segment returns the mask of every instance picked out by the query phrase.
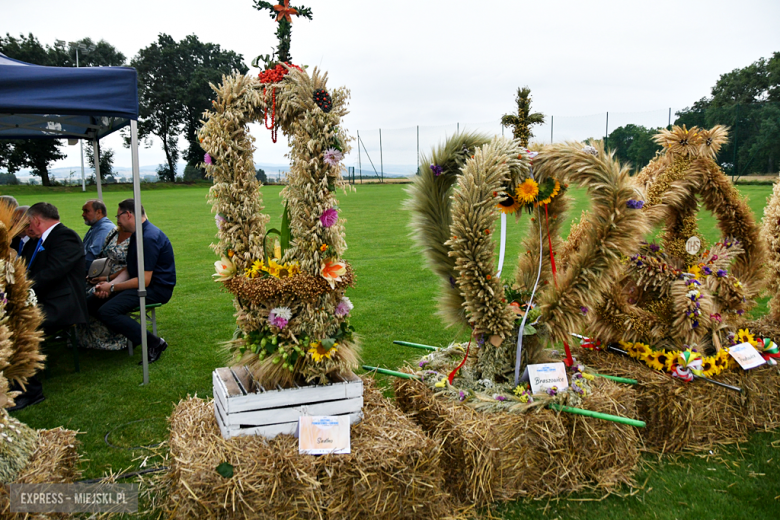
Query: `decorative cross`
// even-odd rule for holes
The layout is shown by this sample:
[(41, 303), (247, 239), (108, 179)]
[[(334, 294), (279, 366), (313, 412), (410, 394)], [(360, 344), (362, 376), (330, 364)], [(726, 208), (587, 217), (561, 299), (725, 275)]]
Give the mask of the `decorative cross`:
[(527, 147), (530, 139), (533, 135), (530, 128), (532, 125), (544, 123), (544, 115), (540, 113), (530, 113), (531, 99), (529, 87), (518, 88), (516, 100), (517, 106), (517, 115), (507, 114), (501, 117), (501, 122), (502, 126), (513, 128), (513, 135), (514, 139), (518, 139), (522, 147)]
[(268, 10), (272, 19), (279, 23), (276, 33), (279, 43), (278, 47), (272, 55), (260, 56), (254, 60), (253, 65), (258, 66), (258, 61), (263, 61), (268, 69), (273, 67), (275, 63), (280, 62), (291, 63), (290, 48), (292, 16), (303, 17), (312, 20), (312, 9), (304, 6), (296, 7), (290, 5), (290, 0), (284, 0), (283, 4), (278, 4), (274, 5), (269, 2), (259, 0), (255, 0), (254, 7), (258, 10)]

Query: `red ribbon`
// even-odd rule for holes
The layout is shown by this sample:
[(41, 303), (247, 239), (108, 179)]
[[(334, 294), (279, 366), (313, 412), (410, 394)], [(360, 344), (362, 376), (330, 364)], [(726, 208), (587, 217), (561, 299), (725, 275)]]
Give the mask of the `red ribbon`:
[(466, 353), (461, 363), (449, 374), (448, 379), (450, 385), (452, 385), (453, 380), (455, 376), (465, 363), (469, 355), (470, 345), (474, 335), (473, 331), (468, 344)]
[[(551, 237), (549, 229), (548, 206), (547, 204), (544, 205), (545, 213), (546, 229), (548, 238), (549, 250), (549, 255), (551, 263), (552, 274), (555, 288), (558, 289), (557, 282), (557, 274)], [(567, 367), (571, 367), (573, 364), (573, 360), (568, 342), (564, 338), (563, 342), (566, 355), (565, 363)]]

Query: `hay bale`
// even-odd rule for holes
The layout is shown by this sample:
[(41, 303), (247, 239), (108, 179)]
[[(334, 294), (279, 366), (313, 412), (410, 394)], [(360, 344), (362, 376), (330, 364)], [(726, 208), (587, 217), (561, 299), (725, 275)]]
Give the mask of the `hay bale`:
[(635, 386), (637, 410), (641, 419), (647, 422), (647, 427), (639, 431), (648, 452), (671, 453), (683, 450), (698, 451), (711, 449), (713, 445), (746, 441), (751, 429), (769, 427), (779, 424), (780, 391), (776, 371), (773, 376), (771, 369), (753, 370), (746, 372), (731, 370), (718, 376), (718, 381), (743, 388), (742, 394), (734, 391), (701, 381), (689, 383), (652, 369), (641, 363), (623, 356), (606, 352), (579, 349), (578, 358), (587, 365), (605, 374), (635, 378), (640, 382)]
[[(622, 484), (632, 484), (632, 473), (639, 459), (638, 438), (635, 427), (542, 409), (519, 414), (479, 412), (454, 401), (438, 398), (420, 381), (400, 379), (395, 381), (396, 400), (399, 406), (419, 423), (427, 433), (442, 443), (443, 451), (441, 461), (447, 487), (458, 499), (479, 505), (525, 497), (545, 497), (594, 487), (609, 488)], [(604, 379), (594, 383), (595, 394), (586, 401), (588, 409), (634, 418), (635, 414), (632, 391)]]
[[(222, 438), (215, 421), (212, 401), (192, 398), (179, 402), (170, 420), (170, 471), (161, 479), (165, 494), (162, 506), (167, 516), (173, 517), (322, 519), (331, 518), (446, 518), (455, 512), (451, 498), (443, 489), (439, 446), (383, 397), (368, 378), (364, 383), (364, 420), (351, 428), (351, 455), (310, 456), (298, 454), (297, 439), (283, 434), (269, 441), (261, 437), (239, 437), (228, 440)], [(234, 468), (234, 477), (221, 477), (215, 470), (221, 462), (229, 462)]]
[[(73, 483), (80, 477), (78, 447), (80, 443), (76, 438), (77, 432), (61, 428), (49, 430), (39, 430), (38, 444), (27, 465), (18, 475), (14, 483), (32, 484), (47, 483)], [(20, 518), (65, 518), (67, 514), (42, 514), (10, 513), (10, 506), (8, 490), (5, 486), (0, 486), (0, 516), (11, 519)]]

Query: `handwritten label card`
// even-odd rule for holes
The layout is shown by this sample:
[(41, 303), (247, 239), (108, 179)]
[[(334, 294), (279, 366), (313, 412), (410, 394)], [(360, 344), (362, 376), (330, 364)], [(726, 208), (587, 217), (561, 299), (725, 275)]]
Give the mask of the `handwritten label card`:
[(744, 370), (747, 370), (761, 365), (767, 363), (758, 352), (750, 343), (745, 342), (731, 347), (729, 349), (729, 353), (739, 364)]
[(299, 453), (311, 454), (315, 455), (331, 453), (342, 454), (349, 454), (351, 449), (350, 440), (350, 416), (300, 416), (299, 421)]
[(562, 361), (557, 363), (552, 363), (528, 365), (529, 376), (531, 388), (533, 393), (541, 393), (554, 386), (560, 391), (568, 386), (566, 367)]

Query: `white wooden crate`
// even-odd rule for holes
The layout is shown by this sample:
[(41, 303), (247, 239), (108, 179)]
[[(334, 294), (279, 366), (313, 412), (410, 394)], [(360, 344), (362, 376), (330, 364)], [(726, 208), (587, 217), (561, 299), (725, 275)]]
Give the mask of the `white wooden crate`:
[(267, 438), (272, 438), (279, 434), (296, 434), (299, 417), (304, 415), (319, 416), (349, 415), (351, 424), (357, 424), (362, 418), (363, 394), (363, 384), (360, 378), (351, 373), (345, 381), (322, 385), (315, 385), (285, 389), (274, 389), (256, 388), (250, 372), (244, 367), (237, 368), (218, 368), (213, 373), (214, 403), (216, 419), (222, 434), (226, 439), (242, 435), (261, 435)]

